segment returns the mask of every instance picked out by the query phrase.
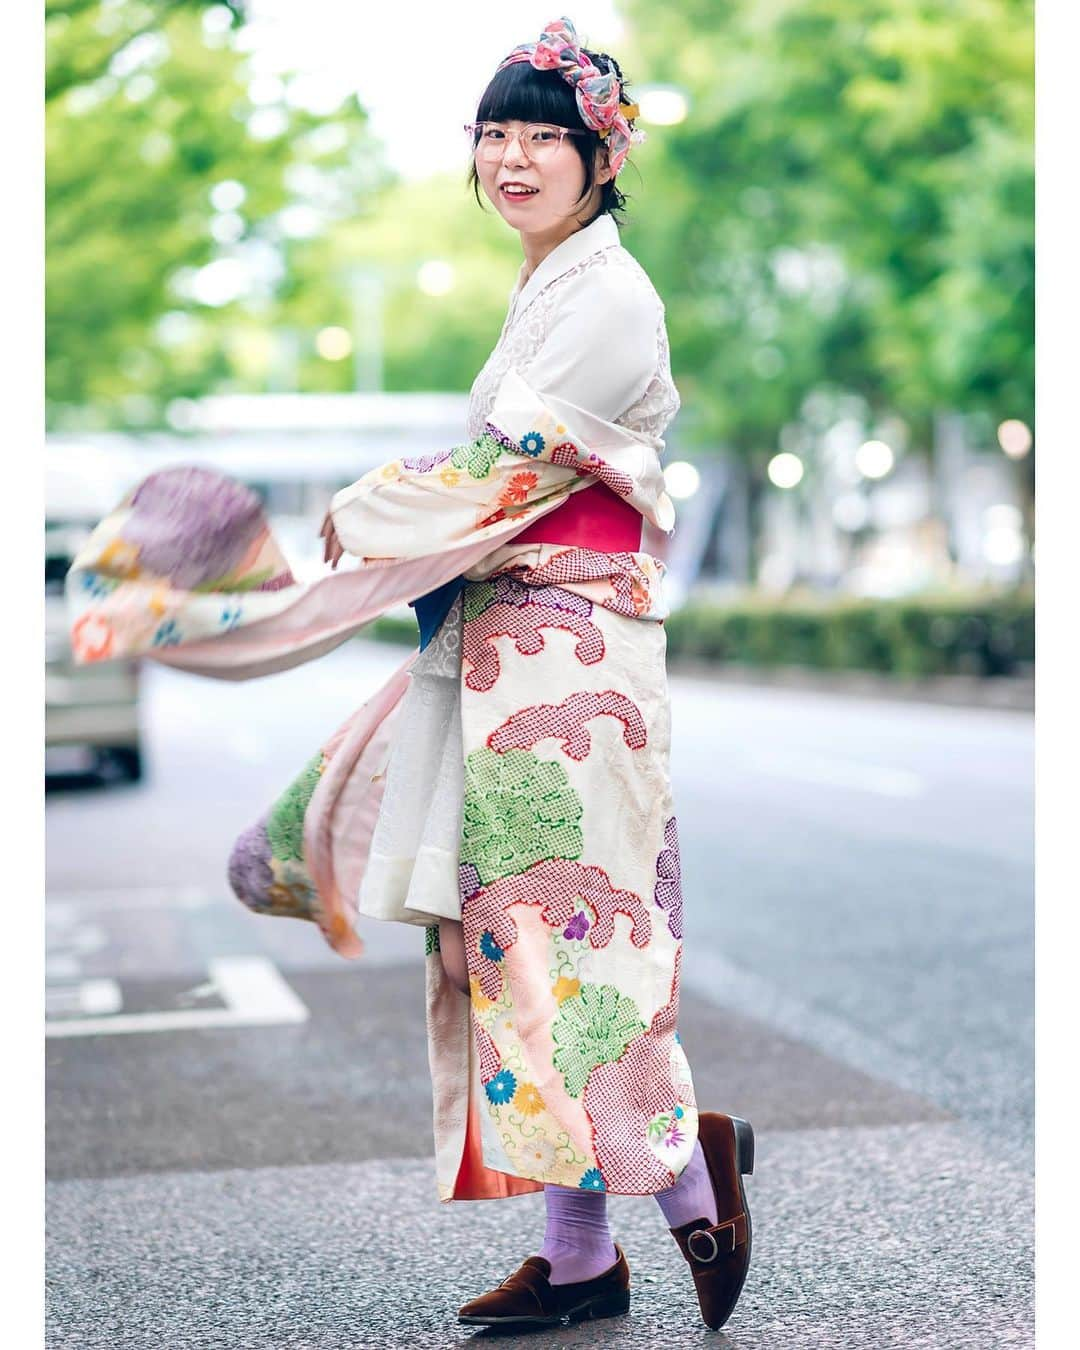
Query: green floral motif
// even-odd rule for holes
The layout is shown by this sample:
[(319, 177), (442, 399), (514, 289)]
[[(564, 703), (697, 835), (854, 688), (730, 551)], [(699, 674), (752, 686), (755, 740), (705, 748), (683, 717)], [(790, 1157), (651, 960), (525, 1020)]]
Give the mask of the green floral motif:
[(476, 479), (486, 479), (489, 475), (492, 467), (503, 452), (504, 447), (486, 432), (473, 441), (455, 448), (451, 456), (451, 464), (460, 469), (467, 469), (470, 476)]
[(586, 983), (582, 985), (579, 993), (562, 1001), (551, 1030), (556, 1047), (553, 1057), (553, 1064), (563, 1076), (567, 1093), (573, 1097), (580, 1097), (585, 1088), (591, 1070), (598, 1065), (616, 1060), (621, 1056), (632, 1039), (646, 1029), (633, 999), (620, 993), (613, 984), (598, 985)]
[(583, 812), (581, 800), (570, 784), (563, 766), (556, 762), (542, 761), (528, 751), (512, 750), (500, 755), (486, 746), (471, 753), (466, 760), (463, 832), (460, 862), (474, 865), (482, 884), (524, 872), (536, 862), (553, 858), (575, 859), (581, 856), (583, 841), (579, 823)]
[(439, 929), (437, 925), (425, 926), (425, 956), (429, 956), (440, 951)]
[(496, 590), (494, 583), (490, 581), (482, 581), (473, 583), (467, 583), (464, 590), (463, 605), (463, 621), (468, 622), (480, 616), (494, 601)]
[(315, 754), (303, 770), (276, 801), (270, 813), (266, 828), (268, 838), (273, 856), (282, 861), (303, 861), (303, 824), (305, 812), (320, 778), (320, 768), (323, 757), (320, 752)]

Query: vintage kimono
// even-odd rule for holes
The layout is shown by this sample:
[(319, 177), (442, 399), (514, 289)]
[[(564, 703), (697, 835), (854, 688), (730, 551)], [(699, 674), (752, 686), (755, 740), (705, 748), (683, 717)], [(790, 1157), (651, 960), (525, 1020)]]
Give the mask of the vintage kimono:
[[(472, 389), (467, 443), (379, 466), (331, 500), (336, 533), (360, 567), (299, 586), (276, 547), (253, 493), (225, 477), (195, 467), (152, 474), (99, 526), (69, 574), (73, 648), (81, 661), (141, 653), (200, 674), (245, 679), (319, 656), (392, 605), (447, 587), (449, 610), (431, 643), (328, 739), (284, 795), (238, 842), (228, 866), (233, 889), (254, 911), (311, 918), (343, 956), (362, 951), (353, 926), (357, 910), (426, 926), (427, 1012), (439, 1197), (445, 1200), (487, 1198), (539, 1189), (545, 1183), (641, 1195), (671, 1186), (689, 1159), (698, 1129), (691, 1075), (677, 1033), (682, 916), (677, 827), (671, 798), (662, 565), (639, 549), (609, 551), (516, 537), (578, 492), (614, 493), (662, 531), (674, 525), (660, 467), (661, 433), (679, 404), (669, 373), (663, 306), (606, 215), (557, 246), (526, 280), (523, 265), (499, 342)], [(438, 917), (461, 917), (472, 995), (450, 983), (438, 954)], [(442, 712), (425, 719), (409, 685), (412, 665), (444, 685)]]

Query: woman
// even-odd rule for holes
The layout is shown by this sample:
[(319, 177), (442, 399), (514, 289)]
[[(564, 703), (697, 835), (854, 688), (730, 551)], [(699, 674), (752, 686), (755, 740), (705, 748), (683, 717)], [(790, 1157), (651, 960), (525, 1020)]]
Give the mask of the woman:
[[(579, 47), (572, 24), (563, 18), (501, 63), (469, 127), (473, 184), (520, 235), (524, 257), (500, 339), (471, 391), (467, 445), (382, 466), (335, 495), (323, 526), (326, 558), (335, 566), (347, 550), (361, 565), (308, 588), (296, 586), (254, 509), (230, 483), (155, 475), (132, 494), (77, 561), (70, 587), (81, 605), (74, 646), (84, 660), (141, 650), (198, 672), (242, 679), (316, 655), (401, 598), (417, 603), (422, 650), (328, 743), (264, 819), (238, 843), (229, 868), (234, 890), (256, 910), (315, 918), (336, 950), (355, 955), (354, 912), (427, 928), (427, 1009), (439, 1195), (444, 1200), (498, 1198), (543, 1188), (548, 1218), (543, 1243), (509, 1279), (459, 1310), (465, 1324), (547, 1323), (620, 1314), (629, 1308), (629, 1269), (607, 1226), (606, 1193), (655, 1195), (692, 1273), (705, 1323), (722, 1326), (738, 1299), (750, 1257), (750, 1227), (741, 1175), (753, 1169), (753, 1134), (747, 1122), (698, 1110), (677, 1027), (682, 931), (677, 832), (668, 778), (669, 724), (660, 564), (640, 550), (642, 516), (666, 531), (674, 522), (660, 471), (661, 434), (680, 404), (670, 374), (663, 307), (645, 273), (618, 241), (616, 177), (637, 134), (616, 61)], [(212, 517), (215, 546), (202, 547)]]

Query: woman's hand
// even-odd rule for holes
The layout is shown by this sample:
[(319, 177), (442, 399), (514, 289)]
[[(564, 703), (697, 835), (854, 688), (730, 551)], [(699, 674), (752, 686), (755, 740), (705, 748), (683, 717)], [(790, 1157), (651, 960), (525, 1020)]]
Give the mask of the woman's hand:
[(331, 513), (328, 509), (319, 532), (324, 539), (324, 562), (329, 562), (335, 570), (344, 552), (343, 547), (337, 535)]

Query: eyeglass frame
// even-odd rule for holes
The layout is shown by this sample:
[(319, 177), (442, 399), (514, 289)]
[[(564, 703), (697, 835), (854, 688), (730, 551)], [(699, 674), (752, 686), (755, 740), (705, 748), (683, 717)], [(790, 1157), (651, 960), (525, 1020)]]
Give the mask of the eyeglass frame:
[[(566, 135), (590, 135), (588, 131), (563, 126), (553, 123), (523, 123), (520, 132), (511, 132), (507, 124), (491, 120), (465, 124), (462, 129), (474, 136), (477, 128), (491, 126), (503, 128), (507, 135), (507, 144), (516, 136), (523, 153), (530, 162), (534, 162), (525, 146), (524, 139), (525, 132), (531, 127), (549, 127), (559, 132), (559, 142), (555, 149), (556, 154), (561, 148)], [(482, 142), (479, 138), (474, 140), (472, 151), (475, 158)]]

